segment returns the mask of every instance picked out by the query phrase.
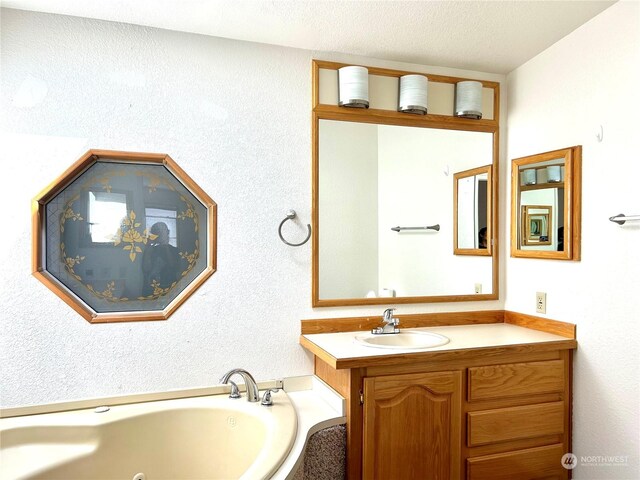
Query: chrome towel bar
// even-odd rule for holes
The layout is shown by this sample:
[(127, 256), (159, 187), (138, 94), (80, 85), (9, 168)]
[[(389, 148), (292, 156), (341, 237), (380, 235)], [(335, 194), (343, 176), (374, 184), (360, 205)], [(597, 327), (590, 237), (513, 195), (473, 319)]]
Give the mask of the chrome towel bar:
[(440, 226), (441, 225), (437, 224), (436, 225), (428, 226), (406, 227), (399, 227), (401, 226), (391, 228), (391, 230), (398, 232), (406, 230), (431, 230), (438, 231), (440, 230)]
[(616, 223), (620, 225), (624, 225), (626, 221), (636, 221), (640, 220), (640, 215), (636, 215), (626, 216), (623, 213), (616, 215), (609, 218), (609, 220)]

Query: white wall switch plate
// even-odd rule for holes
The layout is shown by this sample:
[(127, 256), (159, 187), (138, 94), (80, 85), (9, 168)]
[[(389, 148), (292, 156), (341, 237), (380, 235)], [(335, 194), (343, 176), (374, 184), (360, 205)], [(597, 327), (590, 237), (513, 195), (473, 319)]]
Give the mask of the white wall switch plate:
[(544, 292), (536, 292), (536, 313), (546, 313), (546, 293)]

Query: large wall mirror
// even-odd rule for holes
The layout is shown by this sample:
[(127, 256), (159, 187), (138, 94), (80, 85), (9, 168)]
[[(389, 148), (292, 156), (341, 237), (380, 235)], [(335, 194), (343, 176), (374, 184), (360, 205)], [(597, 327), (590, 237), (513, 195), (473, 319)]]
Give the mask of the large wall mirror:
[(511, 253), (512, 257), (521, 257), (566, 260), (580, 260), (581, 202), (581, 146), (573, 147), (515, 159), (512, 162)]
[[(497, 298), (494, 250), (480, 247), (477, 242), (478, 230), (492, 220), (495, 207), (491, 202), (494, 185), (490, 167), (495, 161), (494, 134), (489, 132), (417, 127), (343, 120), (317, 117), (317, 161), (314, 167), (314, 246), (314, 306), (322, 306), (471, 300)], [(468, 205), (468, 220), (462, 228), (454, 225), (455, 172), (470, 172), (475, 189), (484, 189), (484, 206), (477, 206), (478, 190), (474, 190), (476, 204)], [(462, 230), (471, 238), (468, 248), (475, 256), (457, 256), (452, 249), (455, 231), (460, 239)], [(491, 244), (494, 229), (489, 227), (487, 240)]]

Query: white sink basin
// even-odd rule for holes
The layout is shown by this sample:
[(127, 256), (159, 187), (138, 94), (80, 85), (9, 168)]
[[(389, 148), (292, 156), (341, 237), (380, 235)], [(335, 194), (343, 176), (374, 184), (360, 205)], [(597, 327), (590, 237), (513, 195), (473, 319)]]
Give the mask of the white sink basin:
[(431, 348), (447, 344), (451, 340), (447, 337), (436, 333), (429, 332), (407, 331), (401, 331), (400, 333), (394, 334), (367, 334), (355, 336), (355, 340), (363, 345), (368, 347), (390, 349), (418, 349)]

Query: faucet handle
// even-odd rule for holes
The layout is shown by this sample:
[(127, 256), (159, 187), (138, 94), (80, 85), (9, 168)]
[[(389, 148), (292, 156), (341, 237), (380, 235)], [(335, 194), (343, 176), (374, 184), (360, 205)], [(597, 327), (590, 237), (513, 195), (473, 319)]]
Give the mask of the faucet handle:
[(239, 390), (239, 389), (236, 383), (230, 380), (227, 381), (230, 385), (230, 393), (229, 398), (233, 399), (237, 399), (241, 397)]
[(264, 394), (261, 401), (261, 405), (266, 406), (272, 406), (273, 404), (271, 393), (275, 393), (280, 391), (280, 389), (267, 389), (264, 393)]
[(386, 308), (388, 309), (384, 310), (383, 316), (383, 320), (387, 323), (391, 323), (394, 320), (398, 320), (393, 318), (393, 312), (397, 309), (395, 308)]

